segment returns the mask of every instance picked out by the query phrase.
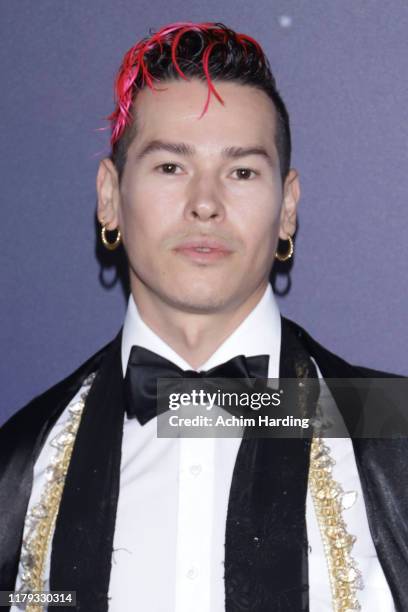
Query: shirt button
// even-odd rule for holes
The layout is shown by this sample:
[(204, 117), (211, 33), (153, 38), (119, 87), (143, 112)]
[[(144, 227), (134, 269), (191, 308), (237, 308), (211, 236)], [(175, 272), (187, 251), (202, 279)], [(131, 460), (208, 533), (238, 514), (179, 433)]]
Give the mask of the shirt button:
[(201, 473), (202, 469), (202, 466), (198, 464), (196, 464), (190, 466), (190, 471), (193, 476), (197, 476)]
[(198, 570), (197, 568), (193, 566), (188, 571), (186, 575), (188, 578), (193, 580), (194, 579), (198, 576)]

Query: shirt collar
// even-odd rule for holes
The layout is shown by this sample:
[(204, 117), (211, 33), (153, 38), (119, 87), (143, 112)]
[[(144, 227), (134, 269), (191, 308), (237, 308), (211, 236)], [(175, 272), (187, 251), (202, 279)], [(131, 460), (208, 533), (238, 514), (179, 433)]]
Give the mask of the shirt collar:
[[(264, 294), (258, 303), (242, 322), (199, 369), (207, 370), (220, 364), (238, 355), (251, 356), (265, 354), (269, 356), (268, 378), (279, 378), (279, 367), (281, 336), (281, 322), (279, 309), (270, 284), (268, 284)], [(169, 360), (182, 369), (192, 369), (190, 365), (179, 355), (142, 320), (132, 295), (130, 294), (123, 328), (121, 352), (123, 375), (125, 374), (132, 345), (141, 346), (156, 353)]]

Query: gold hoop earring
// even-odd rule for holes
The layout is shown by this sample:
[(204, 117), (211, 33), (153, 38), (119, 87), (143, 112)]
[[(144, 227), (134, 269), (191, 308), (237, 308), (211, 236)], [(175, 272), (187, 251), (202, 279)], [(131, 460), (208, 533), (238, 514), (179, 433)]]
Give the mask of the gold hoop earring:
[(289, 246), (288, 251), (284, 254), (283, 255), (276, 251), (275, 256), (279, 261), (284, 262), (290, 259), (292, 256), (294, 252), (294, 245), (293, 240), (291, 236), (288, 236), (287, 241), (289, 242)]
[(101, 231), (101, 238), (103, 245), (104, 243), (105, 248), (111, 251), (115, 250), (119, 245), (121, 241), (121, 233), (119, 229), (120, 228), (116, 228), (117, 232), (116, 238), (115, 238), (114, 242), (109, 242), (106, 235), (107, 230), (106, 225), (103, 225)]

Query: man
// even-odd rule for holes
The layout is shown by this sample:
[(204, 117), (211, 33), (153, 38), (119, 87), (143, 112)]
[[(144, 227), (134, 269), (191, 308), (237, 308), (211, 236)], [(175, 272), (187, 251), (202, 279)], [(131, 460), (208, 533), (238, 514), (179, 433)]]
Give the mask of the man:
[[(351, 378), (387, 375), (351, 365), (324, 349), (296, 324), (281, 317), (268, 280), (275, 257), (285, 260), (292, 255), (300, 188), (297, 172), (291, 168), (289, 117), (259, 43), (220, 24), (179, 23), (167, 26), (135, 45), (125, 56), (116, 81), (117, 106), (112, 119), (112, 156), (101, 161), (97, 177), (98, 213), (104, 245), (111, 249), (122, 241), (128, 258), (131, 293), (124, 325), (117, 337), (66, 379), (30, 403), (4, 426), (1, 436), (1, 506), (0, 589), (77, 591), (76, 609), (90, 612), (135, 610), (162, 611), (313, 611), (359, 609), (384, 612), (408, 609), (406, 476), (403, 468), (408, 452), (405, 440), (330, 439), (324, 444), (306, 439), (158, 438), (156, 414), (151, 411), (151, 382), (167, 374), (193, 376), (195, 371), (237, 376), (237, 363), (251, 376), (278, 378)], [(356, 417), (341, 394), (334, 401), (350, 431)], [(278, 238), (289, 243), (286, 251), (278, 251)], [(114, 240), (106, 232), (117, 230)]]

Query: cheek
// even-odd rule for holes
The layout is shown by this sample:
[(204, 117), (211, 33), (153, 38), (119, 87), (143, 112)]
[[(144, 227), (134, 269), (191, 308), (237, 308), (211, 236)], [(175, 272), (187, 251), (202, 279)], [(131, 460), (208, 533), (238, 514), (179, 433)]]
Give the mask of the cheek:
[(275, 255), (279, 231), (279, 224), (277, 220), (269, 218), (262, 226), (258, 226), (257, 231), (254, 229), (249, 247), (248, 259), (254, 267), (261, 268), (270, 267)]
[(269, 194), (263, 194), (263, 198), (258, 198), (253, 200), (247, 206), (241, 206), (235, 218), (235, 224), (244, 240), (249, 250), (257, 252), (269, 250), (277, 238), (280, 224), (280, 206), (279, 193), (275, 194), (267, 193)]
[(133, 188), (133, 189), (128, 188), (122, 192), (121, 216), (121, 225), (123, 229), (124, 242), (132, 242), (142, 243), (146, 246), (158, 240), (168, 226), (171, 219), (169, 212), (170, 206), (168, 194), (158, 192), (157, 190), (148, 185), (144, 185), (142, 189)]

